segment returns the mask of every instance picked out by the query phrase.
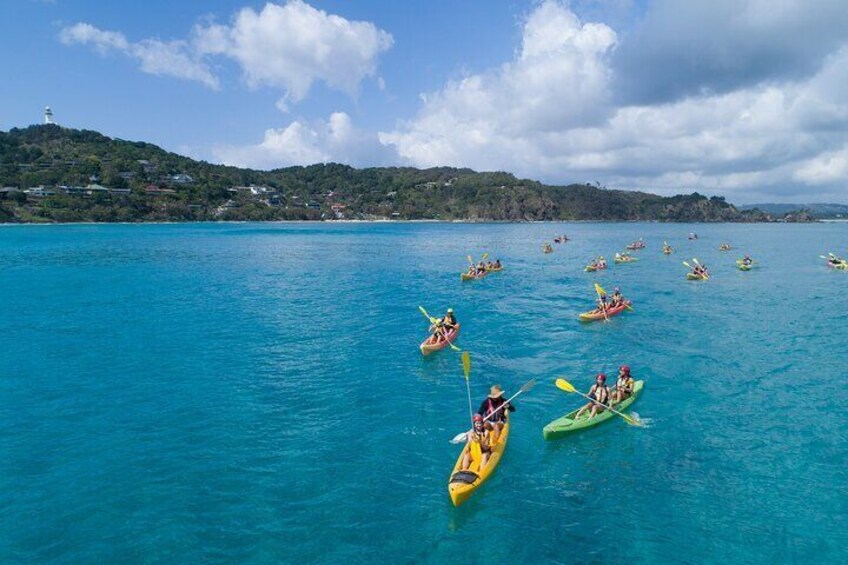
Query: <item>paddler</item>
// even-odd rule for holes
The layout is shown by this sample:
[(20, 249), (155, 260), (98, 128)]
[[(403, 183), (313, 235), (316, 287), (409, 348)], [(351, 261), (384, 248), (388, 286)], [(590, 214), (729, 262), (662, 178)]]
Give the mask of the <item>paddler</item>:
[(608, 405), (610, 399), (611, 393), (609, 388), (606, 384), (606, 375), (600, 372), (596, 377), (595, 382), (589, 390), (587, 394), (592, 400), (588, 403), (579, 409), (574, 418), (576, 421), (586, 411), (590, 411), (589, 418), (593, 417), (597, 414), (605, 409), (603, 405)]
[(619, 369), (618, 377), (611, 395), (611, 403), (614, 404), (621, 402), (627, 398), (632, 394), (634, 385), (634, 380), (631, 375), (629, 365), (622, 365)]
[(493, 426), (492, 443), (496, 443), (500, 433), (506, 423), (507, 417), (506, 412), (512, 412), (516, 409), (511, 403), (507, 403), (503, 398), (504, 392), (498, 384), (491, 386), (489, 395), (481, 404), (477, 413)]
[(596, 312), (599, 313), (603, 313), (608, 309), (607, 296), (606, 294), (599, 294), (597, 301), (597, 305)]
[(477, 276), (477, 269), (473, 264), (471, 265), (470, 265), (467, 273), (468, 275), (473, 277)]
[(753, 262), (753, 260), (747, 255), (746, 254), (742, 261), (742, 264), (746, 266), (751, 266)]
[(501, 262), (500, 262), (499, 258), (497, 258), (494, 263), (494, 267), (495, 269), (499, 269), (502, 268)]
[(486, 268), (485, 264), (482, 260), (478, 263), (477, 268), (477, 274), (481, 274), (486, 272)]
[(444, 329), (445, 333), (455, 330), (458, 325), (458, 323), (455, 317), (453, 308), (448, 308), (446, 314), (441, 320), (441, 324)]
[(494, 265), (491, 260), (490, 260), (486, 262), (486, 269), (487, 271), (492, 269), (493, 267), (494, 269)]
[(468, 449), (465, 450), (461, 467), (461, 470), (466, 471), (470, 469), (472, 461), (472, 454), (471, 443), (479, 443), (481, 450), (481, 460), (478, 469), (482, 469), (487, 463), (491, 453), (492, 447), (495, 443), (489, 436), (494, 427), (484, 420), (483, 416), (479, 414), (473, 414), (473, 428), (468, 434)]
[(611, 301), (611, 307), (614, 308), (623, 304), (624, 300), (619, 288), (615, 286)]

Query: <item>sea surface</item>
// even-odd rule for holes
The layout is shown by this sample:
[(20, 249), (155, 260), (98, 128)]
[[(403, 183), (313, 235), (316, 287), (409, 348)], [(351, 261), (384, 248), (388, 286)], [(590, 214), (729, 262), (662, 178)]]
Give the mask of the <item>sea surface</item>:
[[(846, 562), (848, 555), (848, 272), (831, 271), (818, 256), (829, 251), (848, 255), (848, 224), (777, 225), (577, 224), (293, 224), (0, 226), (0, 562), (7, 563), (722, 563)], [(460, 450), (448, 440), (468, 427), (468, 405), (459, 354), (446, 349), (424, 359), (417, 348), (428, 329), (419, 304), (433, 314), (452, 306), (462, 326), (458, 344), (471, 353), (474, 408), (496, 382), (510, 394), (532, 378), (537, 386), (517, 400), (509, 443), (498, 472), (464, 505), (454, 509), (447, 494), (447, 478)], [(561, 375), (585, 391), (599, 370), (612, 376), (623, 362), (647, 385), (633, 408), (650, 426), (634, 429), (618, 418), (574, 437), (547, 443), (540, 432), (546, 423), (581, 404), (552, 384)], [(576, 316), (594, 305), (593, 281), (610, 291), (618, 285), (635, 309), (608, 322), (580, 324)], [(609, 257), (639, 236), (647, 241), (636, 262), (592, 275), (581, 270), (595, 254)], [(460, 283), (468, 254), (500, 257), (507, 269), (479, 281)], [(684, 262), (696, 257), (714, 274), (708, 282), (686, 282)], [(541, 243), (563, 232), (574, 240), (541, 254)], [(759, 262), (751, 272), (739, 272), (733, 262), (747, 252)], [(671, 257), (660, 254), (663, 239), (676, 247)], [(718, 252), (725, 240), (736, 249)]]

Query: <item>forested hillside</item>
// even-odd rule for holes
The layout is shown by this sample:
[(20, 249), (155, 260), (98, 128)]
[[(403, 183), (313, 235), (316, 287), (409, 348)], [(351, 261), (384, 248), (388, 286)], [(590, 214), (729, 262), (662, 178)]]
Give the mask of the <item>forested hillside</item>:
[(719, 197), (707, 198), (697, 193), (666, 198), (646, 193), (609, 190), (586, 184), (550, 186), (502, 172), (481, 172), (447, 167), (426, 169), (388, 167), (359, 169), (334, 163), (262, 171), (210, 164), (174, 154), (148, 143), (113, 139), (92, 131), (67, 129), (54, 125), (40, 125), (0, 133), (0, 221), (13, 222), (249, 220), (388, 219), (489, 220), (516, 221), (547, 220), (760, 221), (773, 219), (759, 210), (742, 212)]

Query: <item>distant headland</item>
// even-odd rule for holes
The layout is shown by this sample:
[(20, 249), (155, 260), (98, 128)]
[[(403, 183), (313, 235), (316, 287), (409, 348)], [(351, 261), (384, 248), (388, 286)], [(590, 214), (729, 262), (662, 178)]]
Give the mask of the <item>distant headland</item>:
[(149, 143), (113, 139), (94, 131), (70, 129), (49, 123), (0, 133), (0, 222), (15, 223), (327, 220), (555, 221), (560, 220), (695, 222), (736, 222), (815, 221), (814, 213), (806, 210), (786, 210), (778, 214), (756, 208), (741, 210), (719, 197), (707, 197), (696, 193), (666, 197), (647, 193), (612, 190), (588, 184), (551, 186), (503, 172), (476, 172), (470, 169), (443, 167), (424, 169), (405, 167), (356, 168), (334, 163), (291, 167), (262, 171), (212, 164), (171, 153)]

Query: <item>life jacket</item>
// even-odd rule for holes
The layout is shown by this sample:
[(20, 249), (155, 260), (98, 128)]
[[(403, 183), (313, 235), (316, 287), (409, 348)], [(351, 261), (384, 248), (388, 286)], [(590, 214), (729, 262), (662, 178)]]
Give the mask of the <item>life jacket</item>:
[[(594, 401), (604, 404), (608, 404), (609, 402), (610, 390), (608, 386), (604, 385), (600, 386), (596, 383), (592, 388), (592, 390), (589, 395)], [(599, 391), (603, 391), (603, 398), (599, 398)]]

